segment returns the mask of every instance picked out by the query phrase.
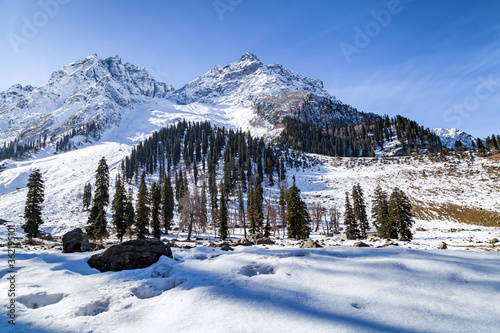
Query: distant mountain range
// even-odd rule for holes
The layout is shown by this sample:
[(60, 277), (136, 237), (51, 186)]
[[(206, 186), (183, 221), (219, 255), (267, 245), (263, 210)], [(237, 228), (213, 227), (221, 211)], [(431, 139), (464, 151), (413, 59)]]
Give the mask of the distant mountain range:
[[(307, 77), (279, 64), (265, 65), (253, 53), (247, 52), (238, 61), (222, 67), (217, 66), (177, 90), (171, 86), (154, 78), (144, 69), (129, 63), (123, 64), (118, 56), (101, 59), (95, 54), (65, 66), (60, 70), (53, 73), (47, 83), (39, 87), (15, 85), (0, 94), (0, 145), (15, 141), (26, 144), (44, 137), (57, 138), (92, 123), (103, 133), (115, 127), (114, 135), (133, 139), (142, 138), (153, 130), (184, 118), (190, 120), (209, 120), (219, 125), (251, 131), (259, 135), (269, 132), (282, 122), (284, 117), (289, 116), (304, 120), (320, 122), (333, 120), (352, 125), (362, 124), (366, 118), (373, 119), (377, 115), (361, 112), (351, 106), (343, 103), (327, 92), (320, 80)], [(445, 146), (454, 147), (454, 138), (448, 130), (438, 129), (434, 132), (440, 136)], [(471, 137), (465, 134), (464, 145), (470, 144)]]

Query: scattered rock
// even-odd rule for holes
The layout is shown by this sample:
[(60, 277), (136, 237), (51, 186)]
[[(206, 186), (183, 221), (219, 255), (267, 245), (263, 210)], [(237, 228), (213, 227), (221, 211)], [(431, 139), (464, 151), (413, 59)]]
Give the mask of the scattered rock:
[(441, 242), (438, 247), (438, 249), (447, 249), (447, 243), (443, 242)]
[(77, 228), (63, 235), (63, 253), (84, 252), (91, 251), (92, 249), (90, 242), (89, 242), (87, 234), (84, 233), (81, 228)]
[(253, 234), (249, 236), (248, 235), (248, 240), (253, 243), (256, 244), (258, 238), (259, 239), (264, 238), (264, 236), (262, 234), (258, 233), (257, 234)]
[(427, 230), (421, 227), (418, 227), (414, 230), (419, 231), (423, 232)]
[(490, 241), (491, 244), (495, 244), (500, 241), (496, 238), (494, 238), (490, 240)]
[(391, 241), (387, 241), (386, 243), (377, 247), (378, 248), (384, 248), (390, 246), (399, 246), (399, 244), (395, 242)]
[(244, 239), (241, 239), (234, 243), (235, 246), (240, 246), (238, 245), (247, 246), (254, 245), (254, 243), (253, 243), (246, 238), (242, 238)]
[(322, 247), (318, 242), (311, 239), (309, 239), (303, 243), (300, 247), (301, 249), (312, 248), (322, 248)]
[(451, 228), (447, 231), (450, 233), (454, 233), (457, 232), (457, 229), (453, 228)]
[(220, 246), (221, 250), (226, 251), (233, 251), (234, 249), (230, 247), (228, 243), (226, 242), (222, 243)]
[(89, 266), (97, 269), (102, 272), (111, 271), (117, 271), (142, 268), (148, 267), (157, 262), (162, 255), (172, 258), (172, 254), (171, 249), (160, 240), (156, 238), (147, 239), (131, 240), (112, 246), (102, 253), (91, 256), (88, 262)]
[(359, 241), (355, 243), (354, 242), (353, 247), (369, 247), (371, 246), (367, 244), (360, 241)]
[(40, 232), (37, 234), (37, 238), (39, 238), (43, 240), (49, 241), (53, 241), (54, 239), (54, 238), (50, 233)]
[(260, 238), (256, 240), (256, 244), (261, 245), (273, 245), (276, 243), (273, 240), (267, 237), (263, 237), (265, 238)]

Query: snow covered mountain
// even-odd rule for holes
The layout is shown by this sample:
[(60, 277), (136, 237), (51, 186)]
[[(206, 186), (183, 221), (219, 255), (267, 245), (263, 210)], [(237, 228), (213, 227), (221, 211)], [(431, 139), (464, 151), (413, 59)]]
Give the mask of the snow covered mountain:
[(216, 66), (211, 70), (178, 90), (151, 77), (146, 70), (127, 63), (123, 64), (118, 56), (100, 60), (95, 54), (68, 65), (53, 73), (48, 82), (40, 87), (36, 88), (17, 85), (0, 94), (0, 144), (16, 140), (21, 143), (28, 143), (44, 136), (55, 137), (92, 123), (102, 130), (118, 127), (128, 129), (126, 137), (143, 137), (153, 130), (181, 119), (196, 120), (209, 120), (219, 125), (250, 130), (258, 136), (268, 132), (286, 115), (320, 120), (325, 118), (342, 120), (351, 123), (361, 123), (366, 115), (330, 96), (320, 80), (307, 77), (278, 64), (264, 65), (254, 54), (247, 52), (238, 61), (225, 66)]
[(179, 103), (184, 104), (195, 102), (214, 104), (230, 104), (248, 107), (268, 96), (283, 93), (292, 92), (307, 91), (322, 97), (330, 97), (320, 80), (310, 78), (278, 64), (268, 65), (263, 64), (253, 53), (247, 52), (236, 62), (223, 67), (216, 66), (208, 72), (189, 83), (177, 91), (177, 99)]
[(109, 124), (119, 124), (121, 117), (120, 110), (124, 108), (133, 109), (137, 104), (154, 97), (164, 98), (174, 91), (172, 87), (153, 78), (143, 69), (128, 63), (122, 64), (121, 59), (116, 56), (101, 60), (95, 54), (63, 67), (60, 71), (54, 72), (47, 83), (38, 88), (15, 86), (4, 93), (0, 93), (0, 99), (3, 103), (0, 107), (0, 143), (8, 142), (16, 139), (22, 142), (36, 139), (47, 133), (50, 137), (93, 122), (102, 128)]
[(461, 140), (462, 146), (470, 150), (473, 149), (472, 142), (475, 142), (476, 140), (473, 136), (460, 130), (453, 128), (446, 129), (440, 128), (436, 128), (431, 130), (439, 137), (443, 146), (449, 149), (455, 149), (455, 142)]

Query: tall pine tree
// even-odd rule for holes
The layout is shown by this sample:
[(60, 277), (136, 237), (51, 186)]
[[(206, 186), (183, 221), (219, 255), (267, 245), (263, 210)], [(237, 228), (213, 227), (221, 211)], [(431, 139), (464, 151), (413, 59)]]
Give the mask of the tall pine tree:
[(149, 233), (148, 227), (149, 225), (149, 218), (150, 212), (148, 191), (147, 186), (145, 180), (145, 172), (143, 171), (140, 178), (140, 183), (135, 212), (136, 212), (135, 219), (135, 225), (137, 229), (137, 239), (144, 239)]
[(366, 207), (362, 190), (359, 184), (353, 186), (352, 192), (353, 204), (353, 212), (359, 228), (361, 238), (366, 239), (367, 237), (367, 232), (369, 228), (369, 224), (367, 215), (366, 211)]
[(359, 236), (359, 231), (357, 221), (355, 217), (353, 209), (350, 203), (349, 195), (346, 191), (345, 208), (345, 220), (344, 222), (346, 234), (348, 239), (357, 239)]
[(36, 237), (39, 231), (39, 225), (43, 224), (42, 215), (42, 205), (44, 201), (44, 182), (39, 169), (37, 169), (32, 173), (30, 174), (27, 185), (28, 191), (26, 199), (24, 215), (25, 222), (23, 228), (28, 237), (28, 243), (33, 243), (33, 237)]
[(117, 236), (121, 242), (126, 231), (127, 227), (126, 223), (127, 203), (127, 198), (125, 190), (124, 185), (118, 177), (115, 184), (116, 191), (112, 203), (112, 215), (113, 223), (116, 229)]
[(300, 191), (294, 183), (290, 188), (288, 192), (288, 198), (287, 202), (288, 212), (286, 220), (287, 220), (288, 232), (288, 237), (296, 239), (305, 239), (309, 237), (310, 231), (310, 219), (305, 202), (301, 199), (300, 195)]
[(221, 188), (220, 205), (218, 221), (219, 227), (219, 235), (221, 240), (223, 240), (227, 239), (228, 235), (228, 213), (225, 195), (224, 188), (222, 185)]
[(109, 203), (109, 169), (105, 157), (102, 157), (98, 164), (98, 167), (96, 171), (96, 177), (94, 197), (94, 201), (88, 221), (88, 225), (86, 229), (88, 235), (96, 239), (100, 239), (102, 245), (103, 238), (108, 236), (107, 230), (106, 207)]
[(159, 186), (153, 181), (150, 192), (151, 212), (151, 223), (152, 233), (153, 237), (158, 238), (162, 237), (161, 236), (160, 213), (161, 195), (161, 191)]
[(372, 215), (373, 223), (378, 229), (378, 233), (379, 237), (389, 239), (397, 237), (397, 232), (393, 224), (389, 218), (389, 211), (388, 196), (379, 185), (375, 190), (372, 208)]
[(399, 236), (401, 240), (408, 241), (412, 240), (412, 235), (411, 228), (413, 224), (413, 217), (411, 212), (412, 206), (409, 199), (403, 191), (396, 187), (393, 191), (390, 197), (389, 202), (389, 218), (395, 227)]
[(161, 194), (161, 198), (162, 224), (165, 229), (165, 233), (168, 234), (174, 215), (174, 204), (175, 206), (174, 197), (174, 193), (172, 188), (170, 176), (168, 176), (163, 178), (162, 185)]

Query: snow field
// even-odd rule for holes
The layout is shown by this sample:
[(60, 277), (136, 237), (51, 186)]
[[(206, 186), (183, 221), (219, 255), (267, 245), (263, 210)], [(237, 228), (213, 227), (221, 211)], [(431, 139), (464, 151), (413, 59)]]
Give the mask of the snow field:
[[(234, 252), (224, 252), (219, 249), (200, 247), (188, 250), (173, 248), (175, 260), (163, 257), (151, 267), (137, 270), (101, 273), (89, 267), (86, 262), (91, 253), (63, 254), (55, 250), (34, 252), (22, 250), (17, 256), (19, 297), (17, 301), (18, 324), (13, 331), (6, 320), (0, 322), (0, 329), (5, 332), (41, 331), (102, 332), (148, 332), (162, 330), (185, 332), (252, 332), (261, 331), (292, 332), (474, 332), (495, 331), (500, 323), (500, 284), (498, 278), (500, 271), (500, 261), (495, 253), (464, 251), (425, 251), (392, 247), (380, 249), (368, 248), (334, 247), (305, 250), (288, 247), (271, 246), (267, 248), (256, 246), (252, 247), (237, 247)], [(6, 271), (6, 254), (2, 252), (0, 265), (3, 276)], [(0, 281), (0, 290), (6, 289), (6, 278)], [(6, 306), (7, 299), (1, 299), (0, 306)]]

